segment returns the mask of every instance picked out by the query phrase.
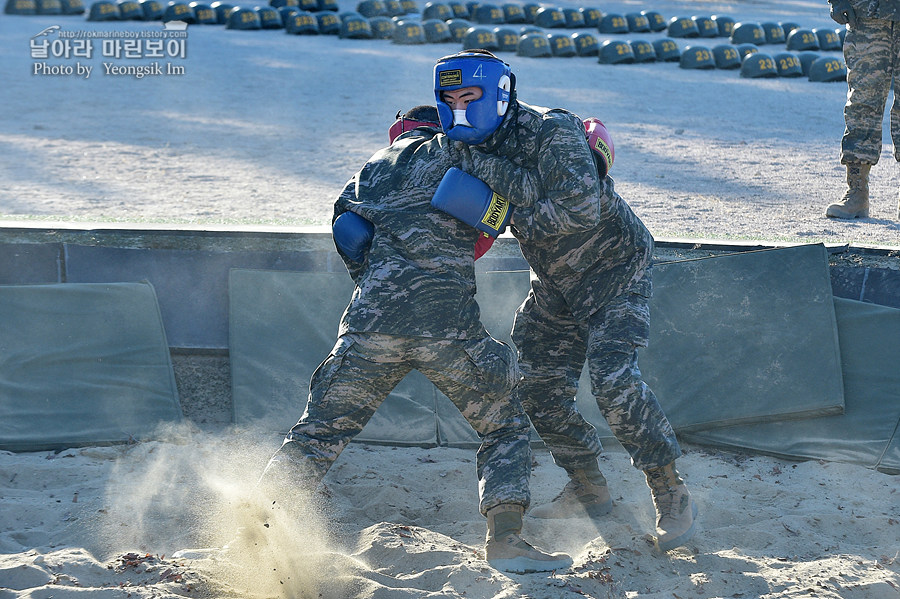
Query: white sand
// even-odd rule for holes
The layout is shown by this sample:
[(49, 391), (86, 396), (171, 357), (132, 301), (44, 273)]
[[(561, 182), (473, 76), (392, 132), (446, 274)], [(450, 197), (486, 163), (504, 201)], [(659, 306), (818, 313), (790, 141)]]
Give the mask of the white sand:
[[(421, 597), (525, 597), (550, 599), (576, 597), (707, 598), (712, 597), (885, 599), (900, 596), (900, 480), (853, 465), (814, 462), (794, 463), (763, 457), (738, 456), (689, 447), (680, 464), (701, 508), (697, 537), (686, 546), (660, 556), (651, 546), (652, 506), (646, 486), (621, 449), (611, 448), (601, 462), (616, 501), (612, 513), (601, 520), (526, 521), (526, 536), (543, 547), (572, 552), (576, 563), (571, 570), (552, 574), (508, 575), (490, 568), (481, 555), (485, 523), (478, 513), (473, 450), (398, 448), (350, 445), (326, 478), (327, 491), (316, 505), (294, 496), (300, 517), (265, 507), (266, 529), (247, 506), (248, 487), (272, 449), (272, 439), (182, 431), (168, 440), (125, 447), (74, 449), (58, 453), (0, 454), (0, 598), (25, 597), (125, 597), (368, 597), (390, 599)], [(537, 451), (532, 482), (535, 502), (549, 500), (565, 480), (544, 451)], [(170, 557), (179, 549), (222, 545), (242, 524), (259, 533), (254, 547), (225, 554), (190, 554), (191, 559)]]
[[(644, 482), (621, 449), (610, 448), (602, 462), (617, 502), (612, 514), (598, 522), (527, 520), (526, 535), (542, 547), (572, 552), (576, 566), (553, 575), (508, 575), (495, 571), (480, 557), (485, 520), (478, 514), (473, 450), (350, 446), (326, 478), (328, 493), (318, 504), (295, 496), (297, 515), (266, 507), (267, 529), (247, 503), (249, 488), (280, 440), (243, 431), (177, 431), (135, 446), (0, 455), (0, 599), (99, 597), (370, 597), (374, 598), (475, 597), (808, 598), (877, 599), (900, 598), (900, 479), (852, 465), (735, 456), (690, 446), (680, 464), (701, 508), (697, 536), (688, 546), (660, 556), (648, 542), (653, 509)], [(91, 80), (33, 75), (28, 40), (45, 27), (121, 31), (150, 27), (140, 23), (87, 24), (80, 17), (0, 17), (0, 54), (4, 67), (0, 93), (0, 213), (7, 221), (38, 220), (202, 224), (323, 225), (329, 223), (333, 198), (355, 169), (385, 141), (395, 110), (430, 101), (430, 69), (436, 57), (458, 50), (455, 44), (404, 48), (390, 43), (191, 27), (185, 75), (141, 79), (101, 76), (99, 56)], [(843, 168), (837, 163), (846, 85), (783, 79), (747, 81), (733, 71), (688, 71), (671, 64), (604, 66), (589, 58), (534, 60), (509, 56), (524, 100), (603, 118), (615, 137), (617, 188), (658, 236), (900, 246), (897, 218), (897, 173), (888, 147), (872, 176), (872, 218), (849, 222), (824, 219), (823, 208), (842, 193)], [(832, 26), (824, 1), (759, 2), (609, 2), (601, 7), (609, 13), (654, 8), (666, 16), (719, 13), (757, 22), (794, 20), (808, 27)], [(243, 524), (259, 534), (257, 548), (204, 558), (171, 558), (178, 550), (221, 545)], [(532, 482), (535, 503), (549, 500), (566, 481), (545, 452), (537, 452)]]

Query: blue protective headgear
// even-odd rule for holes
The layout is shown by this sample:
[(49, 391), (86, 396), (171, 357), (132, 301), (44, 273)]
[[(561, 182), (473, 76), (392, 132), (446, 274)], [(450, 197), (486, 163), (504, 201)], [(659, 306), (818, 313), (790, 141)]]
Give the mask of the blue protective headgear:
[[(509, 66), (491, 53), (484, 50), (467, 50), (439, 59), (434, 69), (434, 83), (436, 103), (442, 127), (449, 138), (471, 144), (478, 144), (482, 142), (500, 126), (507, 111), (514, 84), (514, 80)], [(441, 99), (441, 91), (451, 91), (474, 86), (482, 89), (482, 98), (468, 104), (464, 113), (459, 110), (457, 114)]]

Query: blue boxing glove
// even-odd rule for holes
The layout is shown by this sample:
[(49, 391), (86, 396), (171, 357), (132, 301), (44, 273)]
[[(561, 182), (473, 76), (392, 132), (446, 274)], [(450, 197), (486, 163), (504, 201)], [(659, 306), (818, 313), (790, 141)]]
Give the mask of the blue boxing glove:
[(334, 221), (332, 225), (333, 237), (337, 249), (355, 263), (360, 263), (364, 262), (374, 235), (374, 225), (367, 219), (353, 212), (348, 211), (340, 214)]
[(505, 230), (511, 216), (511, 207), (508, 201), (491, 190), (489, 186), (479, 179), (468, 174), (455, 167), (451, 167), (442, 179), (431, 201), (432, 207), (447, 213), (485, 233), (495, 238)]

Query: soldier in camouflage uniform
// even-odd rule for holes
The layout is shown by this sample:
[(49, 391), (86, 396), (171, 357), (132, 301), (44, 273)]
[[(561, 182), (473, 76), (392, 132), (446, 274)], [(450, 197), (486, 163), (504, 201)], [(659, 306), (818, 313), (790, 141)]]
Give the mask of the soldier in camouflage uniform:
[[(833, 21), (848, 26), (843, 48), (847, 71), (848, 95), (844, 110), (845, 130), (841, 144), (841, 163), (846, 165), (848, 190), (841, 199), (827, 207), (826, 216), (848, 219), (869, 216), (869, 196), (868, 179), (871, 167), (878, 162), (882, 148), (882, 126), (885, 104), (895, 76), (900, 72), (900, 3), (896, 0), (830, 0)], [(894, 158), (900, 162), (900, 101), (895, 94), (890, 113), (890, 127), (894, 148)]]
[[(575, 392), (581, 369), (587, 357), (593, 393), (616, 438), (630, 454), (634, 466), (644, 471), (657, 509), (657, 544), (664, 551), (685, 543), (693, 535), (696, 507), (673, 462), (682, 454), (677, 439), (653, 392), (643, 381), (637, 362), (637, 348), (647, 346), (649, 334), (650, 263), (654, 238), (615, 190), (612, 178), (600, 176), (580, 118), (568, 112), (532, 106), (517, 100), (508, 65), (499, 78), (501, 101), (508, 100), (506, 112), (490, 123), (497, 97), (497, 77), (484, 76), (504, 63), (484, 51), (466, 51), (439, 60), (435, 68), (435, 91), (443, 127), (449, 138), (464, 142), (453, 145), (463, 169), (482, 180), (516, 206), (510, 226), (532, 271), (531, 290), (515, 316), (513, 336), (524, 378), (517, 391), (534, 426), (551, 451), (555, 463), (566, 470), (571, 480), (554, 503), (531, 510), (538, 517), (563, 517), (580, 514), (601, 515), (609, 511), (612, 501), (597, 460), (602, 447), (595, 429), (576, 411)], [(487, 102), (486, 113), (479, 113), (478, 100)]]
[(416, 107), (406, 118), (432, 125), (401, 134), (390, 146), (377, 152), (347, 184), (335, 203), (334, 222), (349, 210), (374, 225), (369, 248), (359, 262), (345, 253), (336, 228), (335, 242), (356, 285), (352, 298), (340, 321), (339, 336), (332, 352), (312, 375), (307, 408), (270, 462), (262, 479), (308, 486), (318, 483), (349, 442), (358, 434), (393, 388), (414, 368), (423, 373), (453, 402), (482, 439), (476, 458), (481, 513), (488, 517), (487, 560), (499, 569), (517, 572), (544, 571), (568, 567), (572, 562), (568, 555), (544, 553), (521, 539), (521, 513), (528, 507), (531, 458), (528, 419), (512, 391), (520, 376), (513, 351), (508, 345), (491, 337), (482, 325), (477, 302), (473, 250), (480, 233), (430, 206), (431, 197), (450, 165), (446, 137), (440, 134), (435, 107)]

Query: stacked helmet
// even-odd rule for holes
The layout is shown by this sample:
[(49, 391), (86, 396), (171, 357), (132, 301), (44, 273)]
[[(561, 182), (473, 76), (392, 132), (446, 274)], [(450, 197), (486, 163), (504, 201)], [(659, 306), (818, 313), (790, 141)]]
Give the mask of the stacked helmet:
[(270, 6), (259, 6), (255, 8), (260, 18), (261, 29), (279, 29), (284, 27), (284, 22), (277, 10)]
[(462, 18), (456, 18), (446, 21), (453, 40), (461, 43), (464, 39), (467, 31), (473, 26), (471, 22)]
[(703, 38), (710, 38), (719, 37), (719, 33), (718, 26), (714, 20), (708, 16), (696, 15), (691, 17), (698, 27), (699, 36)]
[[(210, 6), (216, 13), (217, 24), (225, 24), (227, 21), (228, 13), (235, 7), (232, 4), (220, 1), (215, 1)], [(144, 7), (145, 15), (147, 11), (147, 3), (154, 2), (157, 0), (145, 0), (141, 3)]]
[(465, 33), (462, 40), (463, 44), (463, 48), (478, 48), (491, 51), (500, 49), (499, 43), (493, 29), (487, 26), (477, 25), (468, 29)]
[(793, 51), (819, 50), (819, 43), (817, 35), (811, 29), (801, 28), (796, 28), (787, 36), (786, 45), (787, 49)]
[(518, 4), (510, 3), (502, 4), (502, 8), (504, 15), (504, 22), (511, 24), (526, 23), (526, 17), (524, 9)]
[(747, 57), (745, 56), (755, 53), (759, 52), (759, 48), (756, 44), (749, 43), (736, 44), (742, 61)]
[(387, 16), (387, 7), (379, 0), (362, 0), (357, 5), (357, 11), (363, 16), (369, 18), (377, 16)]
[[(514, 78), (508, 65), (489, 52), (481, 50), (466, 50), (440, 59), (434, 67), (434, 84), (436, 103), (442, 127), (449, 138), (471, 144), (480, 144), (499, 127), (507, 111), (514, 87)], [(483, 93), (480, 98), (469, 103), (465, 109), (454, 111), (442, 98), (442, 92), (461, 89), (467, 87), (479, 87)]]
[(816, 35), (819, 42), (819, 49), (825, 51), (838, 50), (842, 50), (843, 43), (837, 30), (829, 28), (816, 28), (812, 30)]
[(576, 50), (578, 56), (597, 56), (599, 51), (599, 42), (596, 36), (587, 32), (574, 32), (572, 37)]
[(424, 20), (436, 19), (444, 21), (448, 20), (454, 16), (452, 9), (446, 4), (438, 2), (427, 2), (420, 16)]
[(86, 11), (83, 2), (80, 0), (61, 0), (61, 6), (62, 14), (67, 15), (78, 14), (82, 14)]
[(765, 22), (761, 24), (764, 31), (767, 44), (778, 44), (785, 43), (786, 39), (786, 35), (784, 29), (779, 23), (771, 22)]
[(318, 35), (319, 31), (318, 22), (313, 13), (306, 11), (300, 11), (293, 14), (285, 24), (286, 33), (297, 35)]
[(794, 29), (797, 29), (801, 26), (797, 23), (793, 22), (780, 22), (780, 24), (785, 33), (785, 36), (789, 35)]
[(810, 64), (808, 79), (815, 82), (827, 82), (842, 81), (846, 79), (847, 73), (846, 65), (840, 59), (827, 56), (821, 56)]
[(668, 36), (675, 38), (686, 38), (699, 37), (700, 32), (695, 21), (688, 17), (673, 17), (669, 22), (667, 28)]
[(656, 54), (657, 60), (667, 62), (680, 61), (681, 51), (677, 43), (674, 39), (666, 37), (653, 40), (653, 46)]
[(470, 19), (471, 14), (468, 8), (464, 3), (457, 1), (452, 1), (447, 3), (452, 12), (452, 18)]
[(392, 43), (402, 45), (407, 45), (424, 44), (426, 41), (423, 27), (420, 22), (400, 20), (396, 22), (395, 27), (392, 33)]
[(687, 46), (684, 50), (680, 58), (679, 67), (685, 69), (715, 69), (716, 65), (712, 51), (708, 47), (700, 45)]
[(523, 34), (520, 38), (516, 52), (518, 56), (535, 57), (552, 57), (552, 51), (548, 37), (544, 34), (540, 32), (532, 32)]
[(718, 37), (730, 37), (736, 22), (734, 18), (724, 15), (712, 15), (711, 20), (716, 23), (718, 30)]
[(746, 78), (769, 78), (778, 76), (778, 72), (773, 56), (758, 52), (747, 55), (744, 59), (741, 67), (740, 76)]
[(799, 77), (803, 75), (802, 65), (799, 58), (796, 54), (789, 52), (781, 52), (773, 56), (779, 76), (784, 77)]
[(547, 28), (562, 28), (566, 27), (566, 20), (564, 12), (560, 9), (552, 7), (542, 7), (535, 13), (534, 20), (534, 24), (540, 27)]
[(481, 24), (503, 24), (505, 21), (504, 10), (495, 4), (484, 3), (486, 4), (479, 4), (472, 13), (474, 22)]
[(645, 40), (632, 40), (630, 44), (635, 57), (635, 62), (641, 63), (642, 62), (654, 62), (657, 58), (655, 50), (652, 44)]
[(520, 36), (519, 31), (515, 28), (503, 26), (498, 26), (493, 29), (498, 45), (500, 51), (504, 51), (515, 52), (518, 48), (518, 44)]
[(428, 19), (421, 23), (427, 43), (440, 43), (453, 41), (453, 35), (445, 21), (437, 19)]
[(608, 13), (602, 17), (597, 27), (599, 33), (616, 34), (624, 34), (629, 32), (628, 26), (628, 22), (623, 15), (614, 13)]
[(590, 148), (597, 158), (596, 162), (601, 179), (605, 177), (614, 162), (615, 152), (613, 143), (609, 132), (603, 123), (598, 119), (594, 117), (583, 120), (585, 134)]
[(734, 44), (718, 44), (712, 48), (713, 58), (718, 69), (738, 69), (741, 65), (741, 58), (739, 50)]
[(654, 32), (658, 32), (667, 29), (667, 24), (665, 19), (659, 12), (650, 10), (643, 10), (639, 13), (648, 19), (650, 30)]
[(582, 14), (585, 27), (592, 27), (594, 28), (598, 26), (602, 18), (603, 14), (599, 9), (591, 7), (581, 7), (578, 9)]
[(386, 16), (378, 16), (369, 18), (369, 22), (372, 33), (374, 39), (392, 39), (395, 26), (395, 22), (390, 18)]
[(601, 45), (598, 52), (598, 62), (602, 64), (630, 64), (635, 62), (635, 57), (631, 46), (627, 41), (615, 40), (606, 40)]
[(651, 30), (649, 20), (647, 16), (639, 13), (627, 13), (625, 16), (629, 32), (650, 32)]
[(547, 36), (550, 42), (552, 52), (554, 57), (571, 57), (576, 56), (576, 48), (573, 39), (567, 33), (549, 33)]
[(354, 13), (342, 19), (339, 37), (351, 39), (369, 39), (373, 38), (373, 34), (369, 20), (365, 17), (357, 13)]
[[(152, 21), (160, 20), (164, 12), (164, 6), (157, 0), (142, 0), (140, 3), (144, 16), (144, 20)], [(227, 13), (223, 16), (226, 18), (219, 16), (219, 23), (224, 24), (227, 17)], [(230, 5), (228, 11), (232, 8)]]
[[(125, 20), (143, 20), (143, 10), (139, 3), (134, 0), (119, 0), (118, 4), (120, 15), (120, 19)], [(61, 14), (61, 5), (57, 3), (58, 12), (54, 13), (48, 13), (47, 10), (53, 10), (52, 3), (42, 0), (37, 1), (38, 14)]]
[[(37, 14), (37, 8), (35, 0), (7, 0), (4, 11), (5, 14), (20, 15), (33, 15)], [(92, 19), (89, 14), (88, 20), (100, 20), (98, 19)], [(110, 1), (108, 4), (112, 4)]]
[(161, 20), (164, 22), (179, 20), (183, 21), (189, 24), (196, 24), (196, 20), (193, 9), (186, 2), (171, 1), (166, 7)]
[(761, 45), (766, 43), (766, 35), (764, 29), (759, 23), (749, 22), (739, 22), (734, 25), (730, 39), (731, 43), (735, 45), (746, 43), (751, 43), (757, 45)]
[(190, 5), (194, 12), (198, 24), (218, 24), (218, 17), (216, 12), (210, 5), (199, 2), (191, 2)]
[(261, 25), (260, 18), (257, 12), (251, 8), (242, 6), (233, 9), (228, 15), (228, 19), (226, 25), (226, 29), (247, 30), (256, 30), (261, 29)]
[(570, 28), (581, 28), (586, 26), (583, 12), (579, 9), (573, 8), (564, 8), (563, 12), (565, 20), (565, 27)]

